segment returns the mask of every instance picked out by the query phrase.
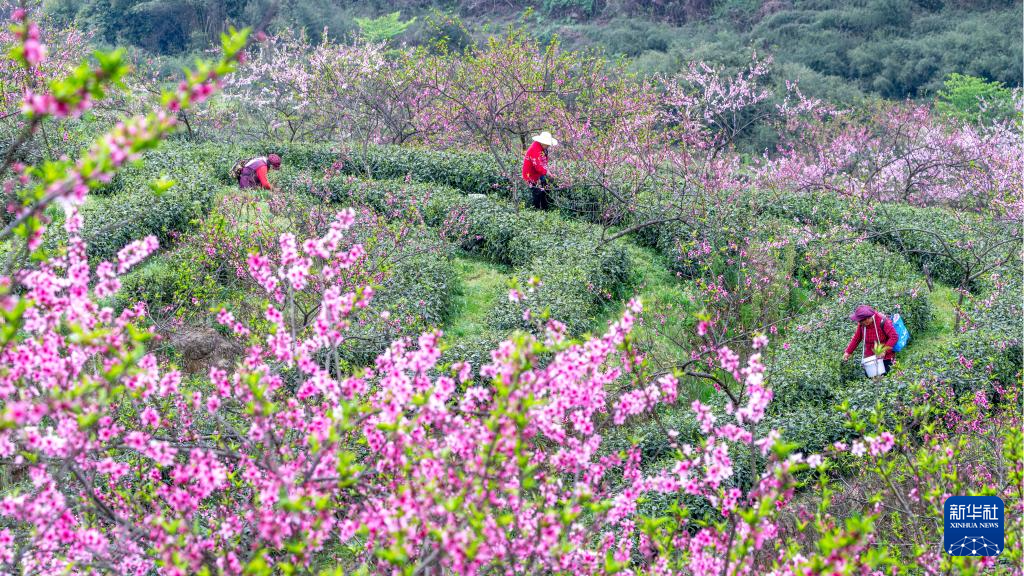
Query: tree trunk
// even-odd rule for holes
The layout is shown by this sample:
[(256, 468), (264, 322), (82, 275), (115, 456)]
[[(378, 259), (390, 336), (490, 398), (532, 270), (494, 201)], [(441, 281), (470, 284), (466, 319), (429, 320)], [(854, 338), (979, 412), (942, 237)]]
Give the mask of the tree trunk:
[(964, 279), (959, 288), (959, 295), (955, 310), (954, 326), (953, 330), (954, 334), (958, 334), (961, 320), (961, 318), (966, 291), (969, 280)]

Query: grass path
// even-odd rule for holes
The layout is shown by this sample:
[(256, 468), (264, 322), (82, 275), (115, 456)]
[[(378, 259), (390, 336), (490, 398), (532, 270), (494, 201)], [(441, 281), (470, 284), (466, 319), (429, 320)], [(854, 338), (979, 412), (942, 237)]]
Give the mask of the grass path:
[(458, 339), (484, 335), (490, 329), (487, 322), (487, 316), (502, 295), (507, 293), (507, 285), (511, 275), (507, 268), (476, 256), (460, 253), (453, 260), (454, 268), (460, 279), (460, 289), (454, 298), (454, 309), (445, 328), (445, 335), (451, 338)]
[(920, 333), (912, 333), (910, 341), (905, 349), (897, 355), (897, 365), (910, 366), (917, 363), (923, 358), (942, 348), (946, 344), (955, 336), (953, 329), (955, 318), (955, 303), (958, 295), (954, 289), (936, 282), (934, 291), (927, 293), (933, 309), (933, 317), (927, 329)]
[[(629, 292), (644, 304), (643, 322), (634, 329), (637, 344), (644, 350), (650, 363), (651, 370), (657, 371), (670, 369), (688, 356), (694, 330), (695, 301), (692, 283), (680, 279), (671, 271), (666, 257), (651, 248), (641, 246), (629, 240), (626, 244), (633, 264), (633, 285)], [(684, 397), (688, 406), (690, 400), (699, 398), (705, 401), (713, 394), (713, 390), (706, 382), (690, 379), (684, 381)], [(626, 305), (624, 301), (608, 308), (595, 322), (594, 333), (601, 333), (608, 323), (620, 317)]]
[[(689, 286), (677, 278), (669, 268), (666, 258), (651, 248), (641, 246), (627, 241), (626, 246), (633, 264), (633, 280), (629, 292), (643, 302), (645, 310), (644, 317), (647, 324), (638, 335), (650, 354), (659, 357), (671, 356), (673, 350), (677, 356), (680, 350), (674, 343), (686, 338), (692, 310), (692, 296)], [(610, 306), (595, 321), (594, 332), (601, 333), (609, 321), (617, 319), (623, 313), (625, 301), (614, 306)]]
[[(633, 264), (633, 280), (629, 293), (641, 299), (645, 307), (644, 324), (635, 331), (639, 344), (646, 350), (656, 369), (666, 368), (679, 358), (681, 344), (685, 346), (692, 332), (694, 302), (691, 285), (679, 279), (669, 270), (665, 255), (627, 240), (626, 245)], [(492, 263), (481, 257), (459, 252), (453, 263), (460, 280), (460, 290), (454, 297), (454, 310), (445, 328), (446, 336), (456, 339), (484, 336), (489, 330), (487, 316), (505, 292), (512, 273), (507, 267)], [(956, 292), (948, 286), (936, 284), (935, 289), (927, 294), (935, 314), (926, 330), (914, 333), (906, 349), (898, 355), (897, 373), (900, 365), (911, 366), (940, 349), (953, 338)], [(620, 317), (626, 305), (624, 301), (609, 306), (594, 321), (592, 330), (596, 334), (602, 333), (608, 323)]]
[[(677, 278), (669, 269), (665, 257), (654, 250), (631, 242), (625, 242), (633, 265), (633, 278), (628, 293), (641, 299), (645, 307), (644, 324), (635, 331), (639, 344), (648, 352), (649, 357), (666, 366), (672, 364), (681, 352), (677, 343), (685, 343), (692, 328), (692, 299), (689, 285)], [(445, 327), (445, 335), (455, 340), (487, 335), (490, 330), (487, 317), (501, 297), (505, 296), (513, 271), (478, 256), (460, 253), (453, 258), (453, 264), (460, 281), (459, 291), (454, 297), (454, 308)], [(608, 323), (621, 316), (627, 299), (607, 306), (602, 314), (593, 319), (592, 331), (596, 334), (603, 333)]]
[[(676, 343), (687, 343), (692, 330), (692, 314), (694, 310), (691, 285), (676, 278), (668, 268), (665, 257), (654, 250), (630, 242), (628, 246), (634, 267), (634, 293), (645, 305), (645, 325), (635, 331), (640, 343), (646, 350), (658, 369), (677, 359), (681, 349)], [(955, 336), (953, 329), (957, 294), (953, 288), (936, 282), (934, 291), (927, 292), (934, 312), (932, 319), (926, 330), (913, 333), (906, 349), (897, 355), (897, 374), (901, 371), (900, 367), (917, 365), (923, 358), (940, 350)], [(597, 334), (612, 320), (620, 316), (624, 307), (623, 303), (609, 308), (595, 323), (594, 330)], [(695, 391), (696, 396), (702, 396), (705, 391)]]

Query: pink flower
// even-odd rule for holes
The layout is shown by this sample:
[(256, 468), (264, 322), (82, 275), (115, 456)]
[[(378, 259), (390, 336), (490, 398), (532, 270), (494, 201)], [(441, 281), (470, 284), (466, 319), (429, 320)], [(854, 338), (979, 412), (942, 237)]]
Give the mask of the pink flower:
[(159, 427), (161, 419), (158, 412), (153, 407), (147, 407), (140, 413), (140, 420), (145, 427), (155, 428)]
[(767, 454), (775, 444), (780, 437), (780, 433), (776, 430), (772, 429), (764, 438), (755, 441), (755, 446), (759, 447), (760, 454), (763, 456)]
[(469, 362), (459, 362), (453, 365), (453, 369), (457, 372), (459, 382), (464, 383), (468, 382), (472, 377), (472, 368)]
[[(46, 53), (46, 47), (38, 41), (38, 39), (29, 38), (24, 43), (24, 55), (26, 60), (30, 66), (37, 66), (45, 59)], [(31, 25), (35, 28), (35, 23)]]
[(14, 542), (13, 534), (9, 528), (0, 529), (0, 562), (9, 563), (13, 561), (15, 553), (13, 546)]
[(768, 345), (768, 337), (761, 334), (757, 334), (753, 339), (752, 345), (755, 350), (763, 348)]
[(877, 437), (866, 436), (865, 440), (868, 444), (870, 452), (872, 456), (879, 456), (889, 451), (894, 445), (894, 436), (889, 432), (887, 431), (882, 433)]
[(232, 313), (226, 309), (222, 308), (218, 313), (216, 318), (218, 323), (225, 326), (230, 326), (235, 323), (235, 319)]
[(728, 372), (733, 373), (735, 378), (739, 379), (738, 372), (739, 361), (740, 361), (739, 355), (726, 346), (722, 346), (717, 350), (721, 368)]
[(310, 262), (306, 259), (299, 259), (297, 263), (288, 269), (286, 276), (292, 288), (297, 291), (303, 290), (307, 284), (307, 278), (309, 274)]
[(716, 418), (709, 408), (698, 400), (694, 400), (691, 405), (691, 408), (697, 416), (698, 421), (701, 426), (701, 431), (706, 434), (710, 432), (716, 420)]

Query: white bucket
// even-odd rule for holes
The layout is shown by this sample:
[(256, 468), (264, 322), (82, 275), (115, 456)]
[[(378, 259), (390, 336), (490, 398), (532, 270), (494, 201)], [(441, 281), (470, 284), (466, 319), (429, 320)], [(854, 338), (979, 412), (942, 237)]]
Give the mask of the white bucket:
[(873, 356), (866, 357), (862, 359), (862, 365), (868, 377), (873, 378), (885, 374), (884, 359), (871, 355)]

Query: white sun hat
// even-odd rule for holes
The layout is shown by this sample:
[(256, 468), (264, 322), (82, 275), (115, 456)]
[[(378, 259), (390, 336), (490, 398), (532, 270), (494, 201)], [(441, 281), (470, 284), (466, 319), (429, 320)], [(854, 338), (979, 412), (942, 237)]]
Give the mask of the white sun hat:
[(547, 131), (543, 131), (542, 133), (532, 138), (534, 141), (546, 146), (558, 146), (558, 141)]

